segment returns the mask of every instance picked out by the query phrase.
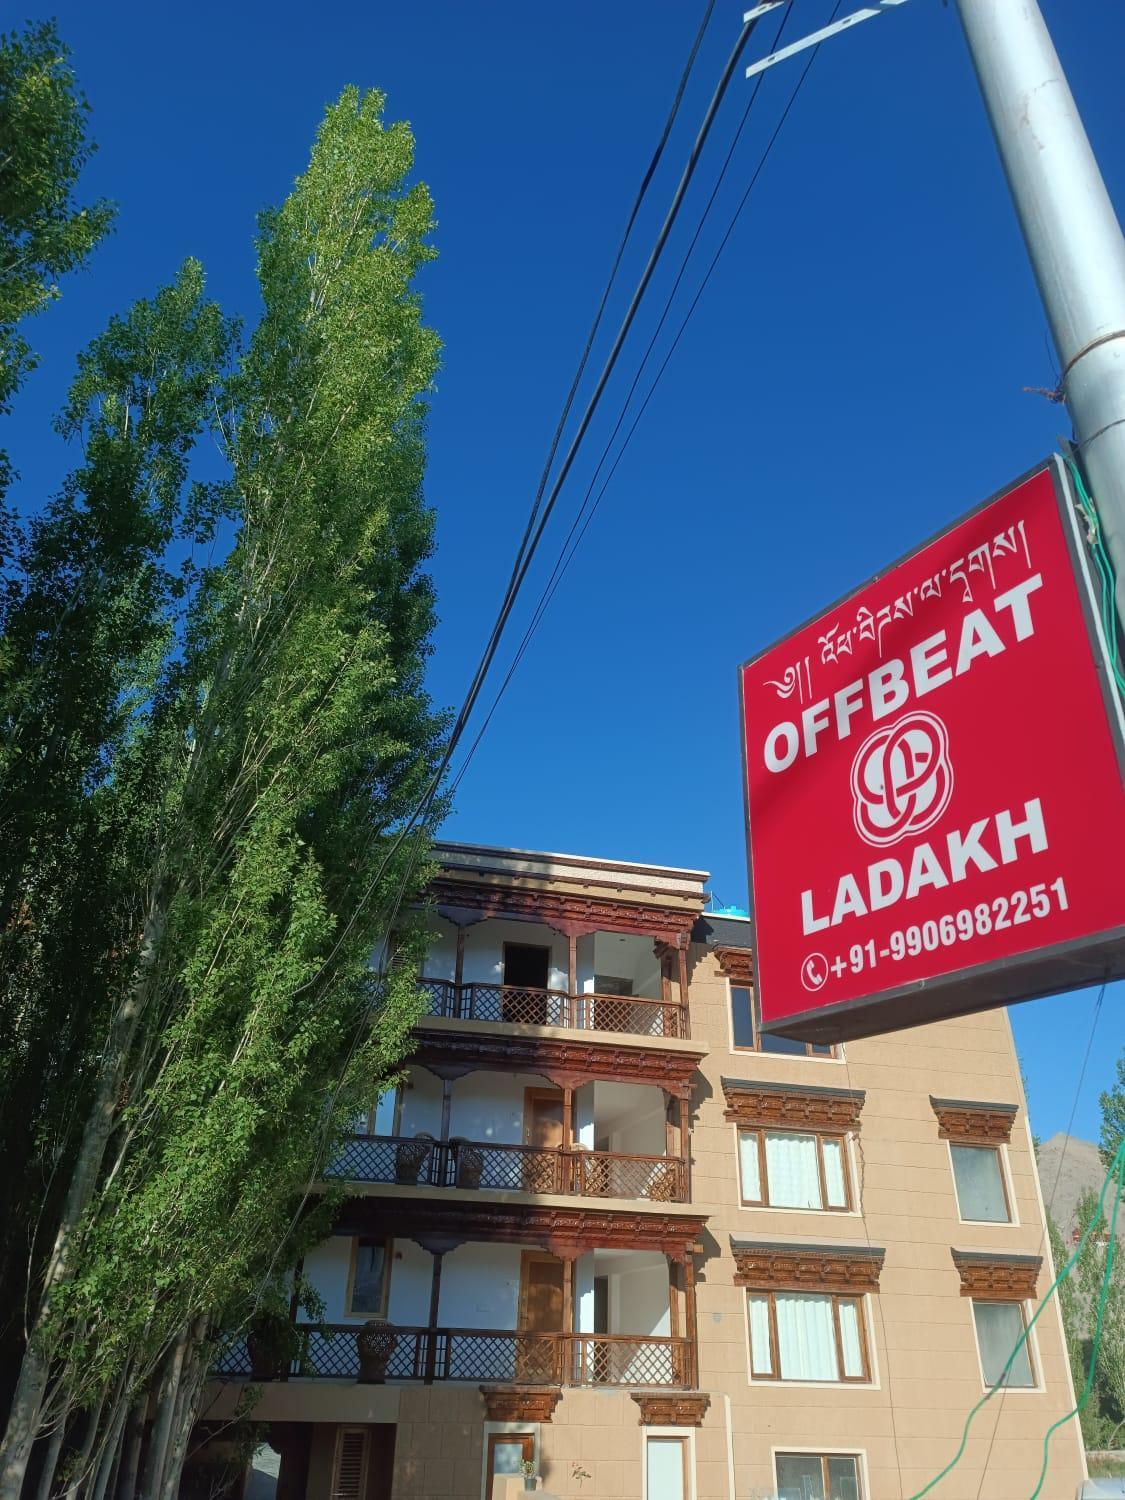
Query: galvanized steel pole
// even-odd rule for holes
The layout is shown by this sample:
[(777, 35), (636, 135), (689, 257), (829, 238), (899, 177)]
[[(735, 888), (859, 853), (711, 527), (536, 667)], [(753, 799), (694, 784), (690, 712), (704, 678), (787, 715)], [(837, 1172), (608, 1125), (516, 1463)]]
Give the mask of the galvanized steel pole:
[(1125, 241), (1068, 84), (1036, 0), (957, 0), (957, 5), (1062, 368), (1062, 388), (1092, 488), (1105, 540), (1117, 575), (1117, 615), (1125, 622)]

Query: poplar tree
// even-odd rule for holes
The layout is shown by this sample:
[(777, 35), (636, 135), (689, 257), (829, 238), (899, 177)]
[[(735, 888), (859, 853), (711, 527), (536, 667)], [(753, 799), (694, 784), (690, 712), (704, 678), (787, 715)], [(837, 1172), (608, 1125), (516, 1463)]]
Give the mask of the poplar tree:
[[(62, 1189), (51, 1199), (29, 1296), (28, 1338), (7, 1419), (0, 1496), (19, 1500), (34, 1450), (39, 1495), (173, 1497), (216, 1337), (288, 1302), (287, 1269), (329, 1222), (320, 1173), (350, 1115), (393, 1077), (419, 1009), (409, 908), (422, 890), (433, 818), (413, 816), (437, 769), (443, 725), (423, 689), (434, 598), (423, 566), (432, 546), (432, 517), (422, 498), (426, 393), (435, 372), (439, 343), (423, 323), (414, 277), (432, 255), (430, 195), (412, 180), (414, 142), (406, 124), (384, 125), (382, 95), (348, 90), (326, 114), (306, 170), (283, 205), (260, 218), (257, 261), (263, 316), (248, 340), (206, 300), (201, 269), (191, 264), (156, 298), (140, 303), (87, 351), (62, 424), (85, 441), (85, 461), (27, 545), (30, 587), (8, 612), (4, 640), (37, 642), (45, 668), (14, 671), (8, 722), (19, 725), (19, 756), (0, 768), (0, 798), (57, 743), (80, 764), (82, 861), (101, 910), (101, 938), (82, 952), (26, 878), (10, 895), (34, 964), (91, 992), (90, 1033), (64, 1065), (81, 1084)], [(68, 737), (57, 680), (62, 652), (75, 672), (90, 669), (81, 735)], [(218, 441), (229, 471), (221, 482), (192, 482), (192, 448), (204, 433)], [(395, 926), (399, 961), (377, 976), (371, 955)], [(155, 1394), (157, 1418), (145, 1437), (142, 1414)]]

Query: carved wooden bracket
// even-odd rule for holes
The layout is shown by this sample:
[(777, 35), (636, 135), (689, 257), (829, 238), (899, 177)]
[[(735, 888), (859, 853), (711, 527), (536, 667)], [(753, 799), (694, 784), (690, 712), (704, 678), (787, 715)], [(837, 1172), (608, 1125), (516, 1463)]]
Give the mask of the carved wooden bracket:
[(495, 884), (443, 874), (436, 877), (429, 886), (430, 899), (443, 913), (448, 910), (451, 920), (464, 920), (465, 914), (539, 922), (574, 935), (604, 931), (646, 935), (680, 946), (687, 942), (698, 911), (639, 901), (630, 903), (615, 896), (596, 897), (586, 893), (544, 888)]
[(939, 1122), (939, 1135), (943, 1138), (967, 1143), (978, 1142), (997, 1144), (1008, 1142), (1018, 1109), (1016, 1105), (971, 1101), (940, 1099), (931, 1096), (930, 1101)]
[(597, 1248), (654, 1250), (676, 1261), (686, 1260), (700, 1241), (706, 1221), (706, 1215), (609, 1209), (582, 1205), (562, 1207), (545, 1204), (475, 1203), (464, 1201), (442, 1201), (420, 1197), (367, 1196), (348, 1199), (342, 1207), (334, 1229), (335, 1234), (409, 1238), (424, 1246), (435, 1243), (443, 1249), (465, 1241), (531, 1244), (566, 1258)]
[(666, 1393), (632, 1392), (632, 1398), (640, 1408), (639, 1425), (648, 1426), (701, 1426), (710, 1402), (710, 1394), (699, 1392), (670, 1392)]
[(828, 1246), (783, 1244), (735, 1240), (732, 1236), (731, 1245), (737, 1268), (734, 1283), (756, 1290), (793, 1290), (859, 1294), (877, 1291), (885, 1254), (884, 1249), (864, 1246)]
[(539, 1423), (551, 1421), (562, 1393), (559, 1387), (515, 1387), (482, 1385), (480, 1389), (484, 1398), (486, 1419), (490, 1421)]
[(475, 1070), (536, 1073), (566, 1088), (594, 1078), (654, 1085), (680, 1098), (690, 1098), (694, 1077), (704, 1054), (646, 1045), (643, 1039), (609, 1043), (586, 1042), (556, 1037), (518, 1036), (441, 1029), (427, 1030), (423, 1024), (416, 1031), (416, 1047), (411, 1059), (439, 1076), (457, 1076)]
[(746, 986), (752, 986), (754, 982), (754, 964), (752, 950), (720, 945), (713, 948), (721, 973), (733, 983)]
[(976, 1252), (966, 1252), (953, 1249), (951, 1254), (961, 1280), (961, 1295), (980, 1300), (1020, 1301), (1034, 1299), (1042, 1260), (1040, 1256), (1024, 1255), (999, 1255)]
[(725, 1119), (748, 1128), (764, 1127), (858, 1132), (866, 1091), (816, 1087), (722, 1078), (721, 1083), (726, 1101)]

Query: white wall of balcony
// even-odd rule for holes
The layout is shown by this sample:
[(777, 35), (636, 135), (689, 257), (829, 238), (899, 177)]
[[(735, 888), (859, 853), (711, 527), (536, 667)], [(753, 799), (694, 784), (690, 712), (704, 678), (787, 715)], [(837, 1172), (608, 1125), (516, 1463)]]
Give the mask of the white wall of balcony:
[[(668, 1262), (660, 1253), (639, 1251), (594, 1251), (579, 1257), (575, 1263), (575, 1328), (580, 1332), (668, 1336), (671, 1330)], [(607, 1278), (608, 1327), (595, 1331), (595, 1278)]]
[(651, 1086), (595, 1081), (583, 1086), (575, 1092), (575, 1115), (576, 1137), (580, 1144), (591, 1149), (602, 1149), (629, 1154), (664, 1156), (666, 1151), (665, 1097), (661, 1089)]
[(662, 984), (660, 970), (651, 938), (627, 934), (597, 932), (592, 939), (592, 963), (587, 982), (580, 982), (580, 988), (592, 991), (596, 989), (596, 976), (607, 976), (630, 981), (634, 995), (652, 999), (662, 999)]
[(446, 1255), (443, 1267), (439, 1308), (439, 1322), (442, 1326), (509, 1330), (517, 1328), (521, 1254), (520, 1246), (476, 1243), (466, 1243)]
[(423, 966), (423, 973), (426, 977), (451, 981), (455, 978), (456, 956), (456, 926), (437, 917), (431, 919), (427, 956)]
[(492, 919), (466, 928), (463, 978), (465, 982), (500, 984), (503, 973), (503, 946), (505, 942), (550, 948), (549, 988), (566, 991), (568, 981), (568, 944), (565, 936), (542, 924)]
[[(476, 1141), (503, 1144), (522, 1144), (524, 1139), (524, 1105), (526, 1088), (550, 1088), (548, 1080), (536, 1075), (490, 1073), (481, 1071), (469, 1074), (454, 1081), (451, 1097), (450, 1134)], [(417, 1065), (409, 1070), (409, 1086), (403, 1089), (398, 1134), (411, 1137), (422, 1131), (437, 1137), (441, 1134), (442, 1080)]]

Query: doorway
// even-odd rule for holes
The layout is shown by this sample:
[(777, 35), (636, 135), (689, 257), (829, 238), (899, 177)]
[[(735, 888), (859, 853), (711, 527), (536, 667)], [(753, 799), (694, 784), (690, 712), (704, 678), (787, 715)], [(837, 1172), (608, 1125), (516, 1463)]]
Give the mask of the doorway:
[(543, 1025), (547, 1023), (547, 1008), (550, 967), (550, 948), (546, 946), (514, 943), (504, 943), (502, 953), (502, 982), (504, 989), (502, 1008), (502, 1019), (517, 1023)]
[(525, 1251), (521, 1257), (518, 1327), (521, 1333), (517, 1351), (518, 1379), (535, 1383), (558, 1383), (562, 1366), (561, 1340), (552, 1336), (562, 1333), (564, 1319), (565, 1267), (563, 1259), (544, 1252)]
[(563, 1192), (564, 1188), (561, 1171), (562, 1159), (560, 1148), (564, 1147), (563, 1112), (563, 1092), (556, 1088), (527, 1088), (524, 1095), (524, 1145), (530, 1149), (524, 1154), (522, 1178), (523, 1191), (537, 1193)]

